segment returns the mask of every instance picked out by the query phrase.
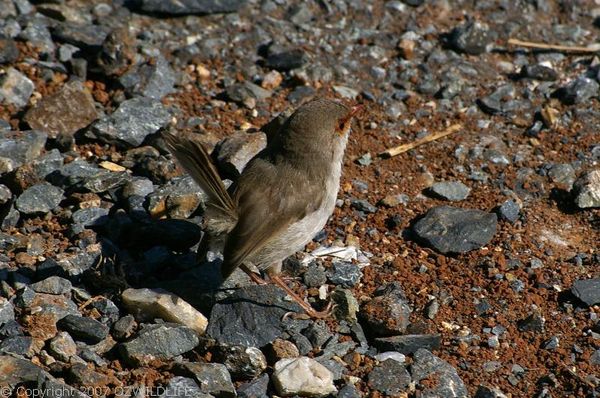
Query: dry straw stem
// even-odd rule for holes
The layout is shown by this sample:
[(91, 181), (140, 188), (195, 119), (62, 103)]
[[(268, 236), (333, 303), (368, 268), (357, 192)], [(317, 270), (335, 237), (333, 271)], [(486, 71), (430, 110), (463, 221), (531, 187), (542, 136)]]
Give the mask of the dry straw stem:
[(431, 142), (439, 139), (454, 133), (463, 128), (461, 124), (455, 124), (450, 126), (444, 130), (427, 136), (414, 142), (387, 149), (387, 150), (379, 154), (380, 157), (388, 158), (393, 157), (417, 147), (423, 144)]
[(549, 50), (562, 52), (579, 53), (596, 53), (600, 50), (595, 47), (569, 46), (563, 45), (547, 44), (527, 41), (523, 41), (518, 39), (509, 39), (507, 42), (508, 45), (512, 45), (522, 47), (535, 49), (542, 50)]

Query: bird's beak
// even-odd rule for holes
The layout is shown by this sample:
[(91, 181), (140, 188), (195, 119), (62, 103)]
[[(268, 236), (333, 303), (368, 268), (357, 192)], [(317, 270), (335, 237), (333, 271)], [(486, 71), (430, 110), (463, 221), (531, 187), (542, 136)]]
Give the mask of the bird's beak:
[(355, 116), (364, 110), (364, 105), (359, 104), (352, 107), (348, 115), (348, 117), (349, 119)]

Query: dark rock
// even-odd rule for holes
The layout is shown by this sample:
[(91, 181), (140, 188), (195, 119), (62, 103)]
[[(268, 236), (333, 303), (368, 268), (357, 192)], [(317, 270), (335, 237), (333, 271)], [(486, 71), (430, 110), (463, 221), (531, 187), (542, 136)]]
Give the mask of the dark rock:
[(269, 398), (267, 393), (269, 382), (269, 377), (267, 374), (263, 374), (263, 375), (247, 383), (240, 385), (237, 391), (237, 398)]
[(485, 112), (489, 114), (493, 115), (509, 111), (510, 109), (507, 105), (509, 100), (513, 99), (515, 92), (515, 87), (511, 84), (506, 84), (499, 87), (493, 92), (487, 96), (477, 100), (479, 107)]
[(498, 389), (481, 385), (480, 385), (477, 390), (475, 394), (475, 398), (507, 398), (507, 396)]
[(66, 164), (53, 172), (48, 176), (48, 180), (55, 185), (80, 191), (88, 191), (96, 193), (104, 192), (118, 187), (125, 184), (129, 178), (127, 172), (113, 172), (99, 167), (82, 159), (78, 159), (70, 163)]
[(8, 64), (16, 61), (20, 53), (18, 48), (14, 40), (10, 38), (2, 37), (0, 35), (0, 64)]
[(119, 80), (130, 96), (142, 96), (157, 100), (161, 99), (166, 95), (172, 93), (177, 79), (175, 73), (165, 58), (161, 55), (151, 62), (140, 65), (124, 74)]
[(512, 223), (516, 222), (519, 218), (521, 209), (515, 200), (509, 199), (504, 202), (503, 204), (498, 207), (497, 213), (500, 219)]
[(373, 213), (377, 212), (377, 207), (373, 205), (366, 200), (362, 199), (352, 199), (351, 202), (352, 207), (357, 210), (360, 211), (367, 213)]
[(201, 206), (206, 202), (207, 196), (199, 187), (189, 175), (178, 177), (172, 179), (166, 184), (157, 189), (149, 195), (146, 206), (149, 213), (156, 217), (162, 216), (165, 212), (172, 218), (184, 219), (188, 218)]
[(479, 248), (489, 243), (495, 234), (497, 223), (497, 218), (495, 214), (473, 209), (463, 209), (447, 206), (439, 206), (429, 210), (424, 217), (414, 224), (413, 229), (418, 238), (442, 253), (462, 253)]
[(558, 73), (553, 69), (547, 66), (539, 64), (533, 65), (527, 65), (522, 68), (520, 73), (522, 77), (527, 78), (544, 81), (554, 81), (558, 79)]
[(489, 26), (487, 24), (480, 22), (471, 20), (453, 29), (449, 38), (449, 43), (454, 50), (468, 54), (477, 55), (486, 52), (495, 40), (497, 36), (495, 32), (490, 30)]
[(300, 307), (295, 303), (285, 300), (286, 295), (283, 291), (272, 285), (266, 286), (246, 286), (234, 292), (231, 296), (216, 303), (212, 310), (207, 331), (208, 336), (220, 342), (235, 345), (262, 347), (280, 337), (284, 331), (282, 316), (289, 312), (300, 312)]
[(18, 197), (15, 203), (16, 208), (22, 213), (28, 215), (45, 214), (57, 208), (64, 197), (64, 191), (63, 190), (48, 183), (40, 183), (29, 188)]
[(12, 197), (12, 194), (9, 188), (2, 184), (0, 184), (0, 205), (3, 205), (9, 202)]
[(72, 219), (75, 224), (80, 224), (86, 227), (100, 225), (105, 221), (105, 217), (109, 214), (109, 210), (107, 209), (95, 207), (90, 207), (77, 210), (72, 215)]
[(126, 315), (121, 318), (114, 323), (112, 327), (112, 334), (116, 340), (124, 340), (128, 338), (132, 335), (134, 330), (136, 326), (136, 322), (133, 315)]
[(305, 65), (308, 61), (304, 51), (301, 49), (292, 49), (294, 50), (283, 51), (269, 54), (266, 60), (266, 65), (267, 67), (281, 71), (287, 71), (299, 68)]
[(52, 34), (58, 41), (71, 44), (79, 48), (93, 52), (99, 51), (102, 44), (106, 38), (109, 30), (106, 26), (91, 24), (61, 23), (53, 29)]
[(595, 365), (600, 365), (600, 349), (597, 349), (590, 357), (590, 364)]
[(355, 386), (351, 384), (346, 384), (345, 386), (340, 389), (337, 395), (337, 398), (361, 398), (362, 396)]
[(558, 94), (563, 103), (568, 104), (577, 104), (585, 102), (594, 97), (598, 97), (600, 86), (595, 80), (583, 76), (569, 82), (566, 86), (559, 90)]
[(197, 243), (200, 239), (202, 233), (200, 227), (197, 225), (185, 220), (169, 219), (150, 221), (145, 224), (139, 224), (131, 225), (123, 232), (122, 237), (123, 243), (128, 247), (147, 248), (159, 245), (165, 246), (173, 250), (178, 251), (186, 250)]
[(328, 277), (331, 283), (340, 286), (347, 288), (353, 287), (359, 282), (362, 277), (362, 272), (358, 265), (347, 262), (340, 262), (338, 261), (333, 263), (333, 269), (328, 272)]
[(67, 315), (58, 321), (57, 326), (62, 329), (68, 332), (77, 339), (94, 344), (100, 342), (108, 336), (109, 328), (105, 325), (91, 318), (74, 315)]
[(33, 353), (33, 341), (32, 337), (28, 336), (13, 336), (2, 340), (0, 343), (0, 353), (7, 353), (14, 354), (25, 357), (31, 357)]
[(105, 385), (111, 382), (110, 381), (109, 377), (93, 370), (84, 364), (80, 363), (75, 363), (70, 367), (69, 372), (69, 380), (73, 383), (81, 385), (90, 386), (94, 386)]
[(395, 396), (406, 390), (411, 380), (410, 376), (404, 365), (394, 360), (386, 360), (374, 367), (368, 376), (368, 385), (369, 387), (389, 396)]
[(440, 335), (424, 335), (401, 335), (389, 337), (384, 337), (376, 338), (373, 343), (380, 351), (396, 351), (406, 355), (414, 354), (419, 349), (435, 350), (439, 349), (441, 343), (441, 339)]
[(242, 83), (238, 83), (228, 86), (225, 92), (226, 97), (230, 100), (246, 106), (247, 108), (251, 109), (255, 107), (257, 101), (263, 100), (271, 96), (271, 92), (253, 83), (247, 81)]
[(308, 99), (314, 97), (317, 91), (312, 87), (308, 86), (297, 86), (288, 94), (287, 99), (290, 103), (298, 103)]
[(40, 368), (32, 363), (31, 361), (18, 358), (8, 355), (0, 355), (0, 385), (14, 388), (25, 383), (37, 383), (40, 377), (47, 374)]
[(547, 340), (542, 344), (542, 348), (546, 350), (554, 350), (559, 347), (559, 343), (560, 341), (558, 336), (552, 336), (551, 338)]
[(138, 0), (136, 4), (143, 12), (171, 15), (204, 14), (226, 13), (235, 12), (246, 3), (246, 0)]
[(562, 188), (570, 191), (576, 178), (576, 174), (574, 169), (572, 165), (568, 164), (556, 164), (552, 165), (548, 171), (548, 175), (552, 181)]
[(543, 332), (544, 330), (545, 319), (538, 313), (532, 313), (530, 316), (517, 322), (517, 326), (519, 331), (524, 332), (532, 331), (537, 332)]
[(77, 346), (71, 336), (66, 332), (59, 332), (56, 336), (49, 341), (48, 345), (48, 349), (49, 353), (57, 359), (61, 361), (68, 362), (73, 356), (77, 354)]
[(196, 332), (189, 328), (181, 325), (165, 323), (166, 324), (148, 325), (142, 329), (137, 337), (120, 345), (119, 350), (123, 358), (129, 363), (135, 366), (141, 366), (146, 365), (156, 359), (169, 359), (182, 354), (191, 350), (197, 346), (199, 342), (198, 336)]
[(26, 41), (31, 45), (39, 49), (42, 54), (53, 54), (56, 48), (51, 36), (50, 32), (45, 24), (35, 20), (28, 23), (25, 29), (20, 33), (18, 37)]
[(61, 277), (57, 276), (52, 276), (34, 284), (30, 285), (30, 288), (39, 293), (44, 293), (57, 295), (69, 293), (71, 291), (72, 285), (70, 281)]
[(419, 349), (415, 354), (413, 358), (413, 362), (410, 367), (410, 373), (414, 382), (418, 383), (427, 378), (428, 383), (418, 388), (423, 396), (436, 397), (458, 397), (462, 398), (470, 396), (469, 395), (465, 385), (458, 375), (457, 372), (451, 365), (424, 349)]
[(580, 280), (576, 280), (573, 284), (571, 291), (576, 297), (590, 307), (600, 303), (600, 278), (594, 278), (592, 279)]
[(159, 396), (159, 398), (210, 398), (214, 396), (202, 392), (199, 386), (193, 379), (179, 376), (177, 376), (172, 378), (164, 389), (164, 393)]
[(224, 364), (231, 375), (236, 380), (248, 380), (256, 377), (262, 373), (267, 367), (267, 361), (263, 353), (257, 347), (247, 347), (223, 344), (220, 344), (211, 350), (215, 362)]
[(123, 74), (134, 61), (136, 56), (135, 38), (131, 34), (128, 27), (124, 26), (116, 29), (108, 34), (97, 57), (97, 63), (104, 73), (109, 76)]
[(364, 304), (363, 303), (359, 316), (370, 331), (379, 336), (386, 336), (404, 333), (409, 323), (409, 319), (411, 311), (403, 291), (399, 283), (394, 282), (376, 290), (374, 298)]
[[(37, 158), (41, 153), (46, 143), (47, 135), (44, 133), (36, 131), (28, 131), (19, 133), (0, 133), (0, 174), (10, 171)], [(4, 164), (3, 157), (10, 167), (7, 169), (3, 169), (2, 162)]]
[(327, 274), (323, 266), (318, 265), (315, 263), (310, 263), (306, 271), (303, 275), (303, 279), (304, 283), (307, 287), (319, 287), (323, 285), (327, 282)]
[(0, 75), (0, 103), (12, 104), (19, 108), (25, 107), (35, 87), (32, 81), (30, 80), (23, 74), (10, 66), (3, 75)]
[(9, 320), (4, 323), (0, 323), (0, 340), (13, 336), (23, 335), (24, 332), (23, 329), (17, 321), (13, 319), (14, 320)]
[(252, 133), (240, 132), (227, 137), (218, 144), (215, 149), (216, 157), (219, 167), (223, 174), (222, 175), (233, 179), (237, 179), (249, 161), (267, 146), (267, 138), (265, 134), (261, 132)]
[(224, 364), (214, 363), (184, 362), (176, 365), (177, 371), (186, 375), (194, 378), (199, 385), (202, 392), (220, 398), (231, 398), (235, 397), (236, 393), (229, 374)]
[(99, 117), (95, 107), (94, 101), (89, 91), (85, 89), (81, 83), (77, 81), (75, 82), (66, 84), (58, 91), (55, 94), (45, 97), (26, 113), (24, 120), (28, 123), (30, 127), (47, 132), (50, 138), (56, 138), (59, 134), (72, 135), (77, 131), (87, 126)]
[(117, 110), (110, 115), (101, 119), (92, 125), (90, 132), (93, 138), (97, 138), (106, 143), (127, 146), (139, 146), (143, 142), (147, 135), (155, 133), (161, 128), (166, 126), (169, 122), (171, 117), (169, 113), (160, 101), (142, 97), (136, 97), (121, 103)]
[(461, 201), (467, 198), (470, 192), (470, 188), (461, 182), (455, 181), (445, 181), (436, 183), (431, 186), (430, 191), (436, 196), (446, 200), (453, 201)]
[(2, 297), (1, 299), (0, 297), (0, 325), (2, 325), (6, 323), (14, 320), (15, 316), (14, 311), (14, 307), (12, 303), (6, 299)]

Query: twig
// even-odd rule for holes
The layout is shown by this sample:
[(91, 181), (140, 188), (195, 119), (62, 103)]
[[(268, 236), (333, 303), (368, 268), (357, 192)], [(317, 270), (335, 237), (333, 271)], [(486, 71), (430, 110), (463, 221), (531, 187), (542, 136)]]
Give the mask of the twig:
[(508, 45), (520, 46), (521, 47), (537, 49), (544, 50), (550, 50), (563, 52), (582, 53), (596, 53), (600, 50), (596, 48), (577, 46), (556, 45), (540, 43), (527, 41), (523, 41), (518, 39), (509, 39), (507, 42)]
[(408, 144), (399, 145), (399, 146), (387, 149), (387, 150), (379, 154), (380, 157), (388, 158), (393, 157), (410, 150), (423, 144), (431, 142), (456, 132), (462, 128), (462, 124), (455, 124), (450, 126), (444, 130), (427, 136), (423, 138)]

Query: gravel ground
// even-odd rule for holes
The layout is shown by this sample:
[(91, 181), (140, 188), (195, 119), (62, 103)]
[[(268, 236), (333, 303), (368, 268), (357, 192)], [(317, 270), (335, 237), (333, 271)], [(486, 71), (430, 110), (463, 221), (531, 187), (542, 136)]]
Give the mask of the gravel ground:
[[(600, 134), (600, 60), (593, 52), (539, 51), (507, 44), (508, 38), (583, 47), (598, 42), (600, 7), (591, 1), (405, 1), (155, 0), (116, 1), (72, 0), (4, 0), (0, 12), (0, 397), (71, 396), (83, 397), (268, 397), (272, 396), (345, 397), (600, 397)], [(292, 109), (318, 95), (366, 106), (352, 128), (337, 206), (328, 224), (305, 250), (283, 264), (291, 286), (318, 309), (337, 303), (331, 319), (317, 321), (283, 316), (300, 308), (275, 286), (256, 286), (241, 272), (224, 283), (218, 279), (221, 254), (210, 252), (206, 263), (195, 262), (206, 196), (175, 164), (159, 135), (161, 130), (192, 133), (211, 151), (223, 178), (230, 184)], [(391, 158), (379, 155), (387, 149), (422, 139), (456, 125), (454, 133)]]

